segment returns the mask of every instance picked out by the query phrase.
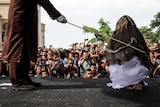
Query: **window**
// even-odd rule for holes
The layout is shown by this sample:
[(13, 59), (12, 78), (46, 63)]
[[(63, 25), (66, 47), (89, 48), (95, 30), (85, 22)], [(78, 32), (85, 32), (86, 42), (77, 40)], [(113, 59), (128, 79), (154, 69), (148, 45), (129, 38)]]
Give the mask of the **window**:
[(2, 42), (4, 42), (4, 38), (7, 25), (7, 23), (4, 23), (2, 26)]

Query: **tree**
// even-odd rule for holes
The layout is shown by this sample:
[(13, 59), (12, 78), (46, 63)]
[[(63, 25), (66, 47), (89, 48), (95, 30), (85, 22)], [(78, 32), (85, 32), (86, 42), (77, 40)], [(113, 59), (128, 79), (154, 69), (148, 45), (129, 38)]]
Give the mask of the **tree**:
[(146, 40), (148, 40), (149, 43), (153, 43), (155, 39), (155, 35), (153, 31), (152, 33), (152, 29), (146, 26), (144, 27), (139, 28), (140, 31)]
[[(100, 42), (102, 45), (106, 42), (108, 42), (113, 32), (110, 27), (109, 24), (111, 24), (107, 21), (106, 23), (103, 19), (104, 18), (101, 18), (98, 23), (100, 26), (98, 30), (96, 28), (85, 26), (83, 26), (83, 29), (85, 33), (91, 33), (95, 36), (93, 38), (89, 40), (89, 42), (94, 43)], [(160, 12), (158, 12), (157, 15), (154, 16), (154, 20), (151, 20), (151, 22), (149, 26), (150, 27), (144, 26), (140, 28), (139, 29), (142, 34), (151, 44), (157, 42), (160, 38)]]
[(155, 19), (153, 20), (151, 20), (151, 22), (148, 28), (147, 26), (143, 27), (139, 28), (139, 29), (144, 37), (148, 40), (149, 40), (151, 44), (157, 42), (160, 38), (160, 12), (158, 12), (157, 15), (154, 16)]
[(92, 33), (94, 36), (95, 37), (90, 40), (88, 41), (92, 43), (100, 42), (102, 45), (109, 40), (109, 38), (112, 34), (113, 32), (109, 26), (108, 24), (110, 23), (108, 21), (106, 22), (101, 18), (98, 23), (100, 26), (100, 28), (98, 30), (92, 27), (84, 26), (83, 27), (84, 32), (87, 33)]
[(151, 24), (150, 25), (152, 29), (158, 28), (159, 30), (160, 28), (160, 12), (158, 12), (157, 15), (154, 16), (155, 19), (151, 21)]
[(160, 12), (158, 12), (157, 15), (154, 16), (155, 19), (151, 21), (150, 27), (152, 28), (152, 31), (155, 31), (155, 38), (154, 38), (156, 42), (160, 39)]

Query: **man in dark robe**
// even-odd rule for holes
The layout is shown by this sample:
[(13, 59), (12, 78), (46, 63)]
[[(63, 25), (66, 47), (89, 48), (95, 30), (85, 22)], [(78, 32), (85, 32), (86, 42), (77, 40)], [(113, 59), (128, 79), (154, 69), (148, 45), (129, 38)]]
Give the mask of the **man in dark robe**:
[(65, 23), (67, 22), (66, 18), (57, 10), (55, 8), (51, 3), (49, 0), (10, 0), (10, 4), (9, 11), (7, 28), (4, 40), (2, 55), (2, 60), (4, 60), (8, 62), (9, 70), (9, 74), (13, 89), (33, 89), (37, 86), (39, 86), (42, 84), (33, 82), (28, 75), (30, 66), (30, 61), (35, 62), (36, 62), (37, 56), (37, 39), (38, 41), (37, 34), (37, 8), (37, 4), (41, 5), (47, 12), (52, 19), (55, 20), (55, 18), (58, 22)]
[[(142, 89), (145, 82), (143, 82), (143, 81), (148, 73), (149, 70), (151, 66), (151, 62), (149, 58), (149, 50), (142, 35), (136, 26), (134, 22), (129, 16), (125, 15), (126, 16), (121, 17), (117, 23), (116, 28), (109, 42), (108, 43), (106, 50), (107, 50), (107, 58), (109, 65), (110, 78), (112, 82), (107, 85), (110, 86), (115, 89), (118, 89), (130, 86), (129, 88), (131, 89), (140, 90)], [(128, 45), (126, 45), (122, 43), (126, 43)], [(119, 41), (117, 41), (113, 40), (115, 39)], [(136, 48), (134, 48), (130, 47), (132, 46)]]

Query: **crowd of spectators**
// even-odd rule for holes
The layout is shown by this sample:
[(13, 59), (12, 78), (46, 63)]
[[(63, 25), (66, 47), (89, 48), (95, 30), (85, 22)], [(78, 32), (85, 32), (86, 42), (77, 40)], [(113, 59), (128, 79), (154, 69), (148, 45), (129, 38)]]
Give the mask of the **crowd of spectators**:
[[(106, 53), (105, 46), (101, 46), (97, 44), (91, 44), (85, 45), (87, 40), (88, 39), (84, 39), (84, 43), (76, 43), (72, 44), (72, 47), (68, 49), (64, 49), (62, 48), (56, 49), (51, 46), (48, 48), (44, 46), (45, 47), (39, 47), (38, 50), (37, 57), (37, 61), (36, 63), (31, 61), (30, 63), (31, 65), (29, 73), (30, 76), (37, 77), (45, 77), (47, 76), (59, 78), (68, 78), (66, 79), (73, 78), (85, 78), (83, 79), (91, 78), (95, 79), (100, 78), (107, 78), (109, 75), (108, 66), (106, 57)], [(158, 42), (153, 44), (154, 45), (149, 46), (150, 52), (150, 58), (153, 64), (153, 66), (148, 75), (147, 78), (156, 77), (160, 75), (160, 39)], [(1, 73), (0, 73), (2, 77), (5, 77), (5, 75), (8, 75), (6, 62), (1, 61), (1, 64), (0, 69)]]
[[(51, 47), (48, 48), (44, 47), (39, 47), (37, 57), (38, 55), (37, 62), (35, 63), (31, 62), (31, 65), (30, 76), (39, 77), (43, 77), (48, 76), (60, 78), (104, 78), (108, 77), (108, 69), (107, 67), (105, 55), (106, 55), (105, 48), (100, 47), (99, 45), (94, 44), (86, 45), (82, 45), (86, 43), (80, 44), (74, 43), (70, 49), (66, 49), (58, 48), (60, 49), (55, 49)], [(86, 39), (83, 41), (85, 42), (88, 40)]]
[(153, 66), (148, 77), (157, 77), (158, 76), (159, 78), (160, 74), (160, 41), (159, 39), (157, 43), (152, 43), (154, 44), (149, 47), (150, 53), (150, 58), (152, 62)]

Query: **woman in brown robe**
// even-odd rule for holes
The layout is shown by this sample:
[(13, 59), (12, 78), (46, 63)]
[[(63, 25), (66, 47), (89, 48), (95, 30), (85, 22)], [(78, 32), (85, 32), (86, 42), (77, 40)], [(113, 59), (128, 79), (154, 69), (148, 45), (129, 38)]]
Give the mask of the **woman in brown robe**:
[[(112, 39), (109, 41), (106, 49), (107, 51), (107, 58), (109, 65), (110, 78), (112, 83), (106, 84), (109, 86), (115, 89), (118, 89), (126, 87), (130, 89), (139, 90), (141, 90), (146, 83), (143, 81), (146, 77), (149, 71), (151, 66), (151, 62), (149, 58), (149, 50), (142, 35), (136, 26), (134, 22), (129, 16), (125, 15), (120, 18), (117, 23), (116, 28), (111, 38), (121, 41), (122, 42), (118, 42)], [(132, 46), (136, 48), (132, 48), (129, 46)], [(124, 43), (128, 44), (126, 45), (122, 44)]]
[(53, 20), (57, 19), (57, 21), (62, 23), (66, 23), (67, 21), (63, 15), (58, 11), (56, 10), (49, 0), (10, 0), (10, 5), (8, 19), (7, 30), (5, 35), (2, 53), (2, 60), (4, 60), (8, 62), (9, 70), (9, 74), (13, 89), (33, 89), (37, 86), (40, 86), (40, 83), (36, 83), (32, 82), (32, 81), (28, 75), (30, 66), (30, 61), (35, 62), (37, 58), (37, 8), (37, 4), (41, 5), (47, 12), (49, 15)]

